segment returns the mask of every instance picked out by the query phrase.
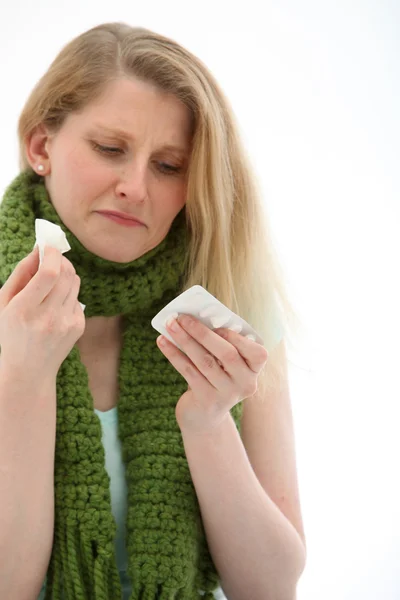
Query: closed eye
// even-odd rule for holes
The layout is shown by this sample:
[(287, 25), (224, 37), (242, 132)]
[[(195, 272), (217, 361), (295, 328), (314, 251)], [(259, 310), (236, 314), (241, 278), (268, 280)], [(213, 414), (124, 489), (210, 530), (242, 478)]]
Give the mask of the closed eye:
[(158, 163), (159, 167), (161, 171), (167, 174), (171, 174), (178, 173), (182, 170), (181, 167), (179, 167), (171, 165), (164, 163)]
[[(92, 142), (92, 145), (96, 152), (109, 157), (113, 158), (122, 156), (124, 153), (124, 149), (117, 147), (106, 146), (95, 143), (97, 142)], [(162, 162), (156, 162), (159, 170), (164, 174), (169, 175), (173, 175), (178, 174), (182, 171), (182, 167)]]
[(92, 142), (92, 144), (95, 150), (100, 153), (108, 155), (119, 155), (123, 154), (124, 150), (118, 147), (113, 147), (105, 146)]

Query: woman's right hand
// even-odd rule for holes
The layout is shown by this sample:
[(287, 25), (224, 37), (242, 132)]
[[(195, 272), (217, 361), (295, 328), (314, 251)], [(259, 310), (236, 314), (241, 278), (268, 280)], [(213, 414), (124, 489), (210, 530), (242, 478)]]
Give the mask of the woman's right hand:
[(85, 316), (77, 298), (79, 293), (80, 281), (72, 264), (59, 250), (46, 246), (43, 261), (39, 269), (39, 252), (37, 247), (18, 264), (0, 291), (0, 328), (1, 368), (9, 369), (35, 379), (55, 381), (59, 368), (85, 330)]

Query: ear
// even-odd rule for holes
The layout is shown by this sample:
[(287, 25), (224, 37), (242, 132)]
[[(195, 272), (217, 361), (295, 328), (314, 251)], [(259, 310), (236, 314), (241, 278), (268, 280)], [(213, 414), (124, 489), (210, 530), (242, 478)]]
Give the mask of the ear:
[(41, 124), (35, 128), (35, 130), (26, 138), (25, 143), (26, 157), (32, 169), (40, 175), (44, 176), (50, 174), (50, 167), (49, 144), (51, 138), (51, 134), (45, 125)]

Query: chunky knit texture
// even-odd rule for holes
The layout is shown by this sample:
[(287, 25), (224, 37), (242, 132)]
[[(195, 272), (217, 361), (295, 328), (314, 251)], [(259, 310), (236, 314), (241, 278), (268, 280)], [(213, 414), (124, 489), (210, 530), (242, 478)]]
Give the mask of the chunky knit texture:
[[(35, 241), (35, 218), (43, 218), (59, 225), (65, 233), (72, 250), (66, 253), (81, 279), (79, 301), (86, 305), (85, 317), (123, 315), (123, 345), (120, 356), (118, 414), (122, 454), (126, 469), (128, 496), (126, 535), (129, 574), (133, 586), (131, 600), (193, 600), (199, 598), (199, 590), (206, 592), (203, 599), (211, 600), (219, 581), (207, 544), (198, 503), (175, 414), (175, 407), (180, 397), (187, 389), (187, 383), (155, 345), (158, 334), (151, 326), (151, 318), (181, 291), (187, 251), (188, 234), (184, 208), (176, 217), (166, 238), (155, 248), (136, 260), (121, 264), (102, 259), (87, 250), (63, 223), (52, 205), (42, 178), (26, 170), (18, 176), (7, 189), (0, 207), (0, 283), (4, 284), (16, 266), (33, 248)], [(55, 522), (52, 554), (47, 574), (46, 600), (115, 600), (121, 598), (121, 588), (115, 553), (116, 524), (111, 509), (110, 480), (106, 470), (101, 424), (94, 410), (93, 401), (88, 385), (88, 373), (81, 361), (78, 349), (74, 347), (62, 364), (57, 376), (57, 408), (55, 466)], [(239, 403), (231, 412), (239, 432), (242, 407)]]

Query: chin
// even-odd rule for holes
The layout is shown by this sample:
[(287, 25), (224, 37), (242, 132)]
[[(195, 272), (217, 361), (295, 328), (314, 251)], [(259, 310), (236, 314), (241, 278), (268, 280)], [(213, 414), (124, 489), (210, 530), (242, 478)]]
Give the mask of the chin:
[(133, 248), (128, 249), (118, 248), (111, 248), (108, 244), (107, 248), (105, 245), (89, 244), (83, 244), (89, 252), (105, 260), (106, 260), (122, 264), (131, 262), (135, 260), (144, 254), (148, 250), (137, 249), (136, 252)]
[(97, 255), (106, 260), (118, 263), (123, 264), (131, 262), (135, 260), (144, 254), (144, 252), (134, 252), (136, 253), (130, 252), (125, 253), (118, 249), (112, 250), (108, 249), (101, 253), (96, 253)]

